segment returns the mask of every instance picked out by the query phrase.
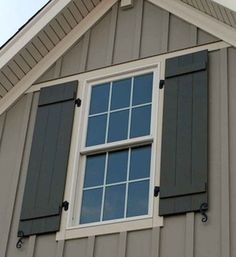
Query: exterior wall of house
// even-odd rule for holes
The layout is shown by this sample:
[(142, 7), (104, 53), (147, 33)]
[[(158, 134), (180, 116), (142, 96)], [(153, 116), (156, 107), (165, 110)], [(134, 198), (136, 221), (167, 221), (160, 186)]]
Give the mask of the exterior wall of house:
[[(200, 214), (191, 213), (164, 218), (164, 227), (134, 231), (127, 231), (107, 235), (95, 236), (57, 242), (54, 234), (34, 236), (25, 239), (22, 249), (16, 249), (17, 233), (32, 138), (39, 92), (27, 94), (23, 97), (5, 113), (0, 116), (0, 170), (1, 174), (0, 185), (0, 256), (9, 257), (124, 257), (168, 257), (172, 256), (181, 257), (223, 257), (236, 256), (236, 247), (233, 243), (236, 239), (236, 202), (234, 198), (236, 194), (236, 173), (236, 160), (234, 156), (236, 152), (236, 100), (236, 75), (235, 71), (236, 59), (236, 49), (230, 48), (210, 52), (209, 57), (209, 200), (208, 223), (202, 223)], [(194, 46), (215, 41), (216, 39), (193, 26), (146, 2), (137, 1), (133, 9), (123, 11), (116, 6), (69, 51), (45, 74), (41, 77), (39, 81), (47, 80), (80, 72), (140, 58)]]
[(159, 8), (146, 1), (136, 1), (133, 8), (126, 10), (119, 9), (119, 4), (114, 5), (112, 9), (91, 29), (86, 33), (84, 37), (80, 40), (51, 67), (37, 82), (45, 81), (78, 73), (100, 68), (111, 65), (160, 54), (204, 44), (218, 41), (219, 40), (198, 28)]

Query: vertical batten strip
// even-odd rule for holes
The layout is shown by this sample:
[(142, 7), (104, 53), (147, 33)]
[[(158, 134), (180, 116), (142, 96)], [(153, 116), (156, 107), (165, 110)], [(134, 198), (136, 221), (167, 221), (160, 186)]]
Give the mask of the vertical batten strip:
[(57, 246), (56, 255), (55, 257), (63, 257), (64, 253), (64, 249), (65, 241), (64, 240), (60, 240), (57, 242)]
[(198, 45), (197, 44), (197, 27), (193, 25), (191, 25), (190, 30), (191, 45), (194, 46)]
[(113, 61), (113, 56), (115, 40), (116, 28), (118, 12), (118, 3), (114, 3), (116, 4), (112, 7), (111, 16), (111, 18), (109, 30), (109, 34), (107, 50), (107, 56), (105, 65), (111, 65)]
[(80, 67), (79, 71), (82, 72), (84, 72), (85, 71), (87, 66), (88, 52), (90, 40), (91, 29), (87, 31), (83, 38), (83, 42), (82, 51)]
[(219, 256), (230, 257), (230, 209), (229, 196), (230, 192), (229, 183), (229, 124), (228, 113), (229, 109), (228, 96), (228, 67), (227, 48), (220, 50), (220, 86), (221, 84), (220, 91), (220, 115), (221, 147), (221, 206), (221, 255)]
[(93, 257), (94, 255), (95, 240), (95, 236), (90, 236), (89, 238), (88, 236), (87, 250), (86, 257)]
[(14, 213), (14, 208), (15, 204), (16, 196), (20, 174), (20, 169), (22, 164), (25, 142), (28, 127), (28, 123), (30, 115), (31, 106), (32, 100), (32, 94), (30, 94), (26, 96), (26, 100), (24, 104), (25, 108), (23, 108), (24, 112), (22, 116), (23, 116), (21, 122), (21, 127), (19, 131), (20, 138), (16, 147), (17, 157), (14, 161), (15, 161), (14, 170), (14, 175), (12, 179), (10, 194), (9, 196), (8, 194), (8, 200), (9, 204), (7, 209), (6, 212), (8, 214), (3, 225), (2, 230), (5, 233), (1, 235), (0, 248), (0, 256), (6, 256), (6, 252), (9, 238), (10, 231), (12, 220)]
[(160, 240), (160, 227), (154, 227), (152, 230), (152, 235), (151, 250), (151, 257), (159, 257)]
[(0, 150), (1, 148), (2, 137), (3, 135), (4, 130), (6, 115), (6, 113), (3, 113), (0, 117)]
[(55, 79), (59, 78), (61, 74), (62, 62), (62, 58), (63, 57), (59, 58), (56, 62), (54, 73), (54, 79)]
[(135, 19), (136, 19), (135, 23), (134, 40), (133, 47), (133, 51), (132, 55), (133, 59), (135, 59), (139, 58), (140, 54), (141, 36), (142, 32), (142, 28), (143, 12), (144, 1), (142, 0), (140, 0), (135, 3), (139, 6), (137, 6), (137, 10)]
[(34, 256), (34, 252), (36, 239), (36, 235), (32, 235), (34, 236), (30, 236), (29, 240), (29, 244), (27, 252), (27, 257), (32, 257)]
[(121, 232), (119, 236), (119, 240), (118, 253), (118, 257), (124, 257), (126, 256), (126, 252), (127, 236), (127, 232), (125, 231), (123, 232)]
[(185, 240), (185, 257), (194, 257), (194, 213), (192, 212), (186, 214), (186, 223)]
[(165, 12), (165, 14), (163, 14), (162, 29), (161, 45), (161, 49), (163, 49), (160, 51), (164, 53), (168, 51), (169, 37), (169, 26), (170, 18), (170, 14), (169, 12)]

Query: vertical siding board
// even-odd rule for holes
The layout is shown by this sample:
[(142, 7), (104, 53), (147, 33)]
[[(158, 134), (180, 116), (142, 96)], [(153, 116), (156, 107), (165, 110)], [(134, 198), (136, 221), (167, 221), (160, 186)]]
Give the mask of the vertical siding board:
[(151, 250), (152, 238), (152, 232), (151, 228), (146, 230), (132, 231), (128, 232), (127, 237), (127, 251), (126, 256), (129, 257), (133, 257), (133, 256), (137, 257), (141, 257), (145, 256), (146, 257), (150, 257), (152, 249)]
[(197, 31), (197, 44), (199, 45), (208, 43), (212, 43), (220, 40), (210, 34), (198, 28)]
[(82, 72), (86, 70), (87, 62), (88, 52), (90, 39), (91, 29), (89, 31), (88, 30), (84, 36), (83, 40), (82, 53), (80, 65), (79, 71)]
[(29, 239), (29, 244), (27, 252), (27, 257), (34, 257), (34, 252), (36, 239), (36, 235), (32, 235), (34, 236), (30, 236)]
[(88, 237), (87, 242), (87, 248), (86, 257), (93, 257), (94, 255), (95, 240), (95, 236), (90, 236), (92, 237)]
[(221, 186), (221, 162), (220, 147), (221, 149), (220, 140), (220, 120), (219, 118), (220, 108), (220, 58), (219, 51), (209, 52), (209, 114), (208, 125), (209, 123), (208, 132), (209, 137), (208, 140), (209, 143), (208, 148), (208, 177), (209, 185), (208, 189), (209, 207), (208, 215), (209, 219), (207, 223), (202, 223), (200, 214), (196, 215), (194, 226), (195, 233), (194, 236), (195, 245), (194, 250), (195, 257), (209, 256), (213, 257), (221, 257), (221, 240), (220, 236), (221, 206), (220, 202), (221, 196), (220, 190)]
[(62, 59), (61, 68), (61, 77), (66, 76), (78, 73), (80, 69), (81, 59), (82, 54), (83, 38), (85, 37), (83, 37), (70, 49), (65, 53), (61, 59)]
[(151, 250), (151, 255), (149, 256), (154, 257), (159, 257), (159, 253), (160, 241), (160, 227), (155, 227), (152, 229)]
[(55, 254), (57, 254), (57, 243), (55, 239), (55, 233), (53, 234), (49, 234), (41, 235), (36, 237), (36, 241), (35, 248), (34, 257), (59, 257)]
[(118, 253), (118, 257), (125, 257), (126, 255), (126, 250), (127, 236), (127, 232), (125, 231), (123, 232), (121, 232), (119, 236), (119, 240)]
[(230, 257), (230, 220), (229, 213), (230, 209), (229, 196), (229, 163), (229, 123), (228, 114), (229, 110), (228, 101), (228, 67), (227, 52), (227, 48), (220, 50), (220, 85), (221, 83), (220, 92), (220, 112), (221, 148), (220, 146), (221, 152), (221, 256)]
[(3, 171), (0, 186), (0, 193), (1, 213), (0, 217), (1, 231), (4, 231), (1, 236), (0, 241), (0, 256), (5, 256), (6, 254), (12, 220), (19, 177), (19, 171), (22, 165), (23, 153), (25, 143), (25, 139), (28, 126), (28, 121), (30, 113), (31, 104), (32, 100), (32, 95), (28, 95), (28, 96), (21, 98), (13, 108), (8, 111), (6, 118), (6, 126), (4, 131), (3, 136), (0, 155), (0, 162), (1, 170)]
[(229, 164), (230, 172), (230, 179), (229, 183), (230, 193), (230, 238), (231, 246), (230, 244), (231, 252), (231, 256), (236, 256), (236, 244), (232, 242), (235, 242), (236, 242), (236, 203), (235, 199), (236, 191), (235, 183), (236, 179), (236, 157), (235, 159), (236, 150), (236, 100), (235, 102), (236, 96), (236, 75), (235, 71), (236, 61), (236, 49), (231, 47), (228, 51), (228, 73), (229, 91), (228, 95), (229, 99), (229, 140), (229, 154), (230, 166)]
[(65, 242), (64, 240), (61, 240), (57, 242), (57, 248), (55, 257), (63, 257), (64, 252), (64, 248)]
[(90, 70), (106, 66), (107, 52), (109, 40), (109, 27), (111, 23), (112, 12), (110, 10), (91, 30), (90, 41), (88, 53), (87, 64), (87, 70)]
[(66, 240), (65, 243), (64, 248), (64, 252), (63, 257), (86, 257), (87, 253), (88, 238), (80, 238), (82, 239)]
[(140, 54), (141, 35), (142, 30), (142, 26), (143, 12), (144, 0), (141, 0), (137, 1), (137, 10), (135, 20), (135, 28), (133, 34), (134, 32), (134, 38), (133, 51), (132, 55), (133, 59), (138, 59)]
[(135, 25), (137, 12), (139, 12), (138, 8), (140, 0), (138, 0), (134, 2), (134, 7), (130, 9), (123, 9), (119, 8), (117, 23), (116, 37), (114, 48), (114, 57), (113, 62), (114, 64), (133, 60), (133, 47), (135, 42), (134, 35), (136, 24)]
[(186, 227), (185, 215), (181, 215), (176, 216), (167, 218), (164, 219), (164, 225), (161, 229), (160, 240), (160, 257), (168, 257), (172, 256), (179, 257), (183, 257), (185, 253), (185, 225)]
[(185, 257), (194, 257), (194, 220), (195, 214), (193, 213), (187, 213), (186, 216), (186, 220), (185, 243)]
[[(143, 19), (142, 28), (142, 33), (140, 55), (141, 57), (145, 57), (166, 52), (167, 50), (168, 37), (169, 17), (169, 13), (162, 9), (146, 1), (144, 1)], [(153, 24), (157, 24), (155, 26), (151, 25)]]
[(95, 239), (94, 249), (93, 256), (96, 257), (118, 257), (119, 238), (119, 233), (115, 234), (96, 236)]
[(111, 18), (109, 28), (109, 33), (107, 49), (107, 55), (105, 65), (107, 66), (112, 64), (113, 58), (113, 54), (115, 38), (116, 29), (117, 17), (118, 13), (119, 3), (117, 3), (112, 7), (111, 14)]
[(175, 16), (171, 14), (170, 17), (169, 36), (169, 51), (172, 51), (189, 47), (192, 47), (196, 45), (195, 34), (193, 36), (192, 30), (194, 30), (193, 25), (190, 24)]
[(38, 93), (35, 93), (33, 99), (30, 116), (29, 119), (29, 124), (26, 138), (25, 145), (22, 162), (22, 166), (20, 170), (20, 176), (19, 185), (17, 189), (18, 190), (16, 196), (15, 204), (14, 208), (10, 234), (9, 236), (8, 247), (6, 256), (8, 257), (12, 257), (12, 256), (16, 257), (21, 256), (25, 257), (26, 256), (26, 252), (28, 252), (28, 245), (30, 245), (30, 243), (28, 239), (24, 239), (24, 248), (20, 251), (15, 247), (17, 240), (17, 234), (20, 216), (23, 195), (24, 191), (25, 181), (27, 173), (27, 170), (29, 158), (31, 145), (34, 126), (37, 107), (38, 99)]

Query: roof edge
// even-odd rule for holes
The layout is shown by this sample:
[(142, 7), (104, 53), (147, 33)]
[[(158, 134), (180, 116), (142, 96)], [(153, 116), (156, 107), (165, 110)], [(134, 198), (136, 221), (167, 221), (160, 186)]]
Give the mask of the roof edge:
[(148, 1), (157, 6), (162, 8), (171, 13), (183, 19), (187, 22), (192, 24), (222, 40), (230, 44), (231, 45), (236, 47), (236, 29), (230, 26), (225, 24), (195, 8), (179, 0), (148, 0)]
[(0, 49), (0, 69), (24, 47), (42, 28), (56, 15), (71, 1), (69, 0), (55, 0), (48, 2), (45, 7), (34, 16), (32, 18), (29, 22), (25, 24), (21, 30), (17, 33), (11, 39), (7, 41), (7, 45), (6, 43), (5, 46)]

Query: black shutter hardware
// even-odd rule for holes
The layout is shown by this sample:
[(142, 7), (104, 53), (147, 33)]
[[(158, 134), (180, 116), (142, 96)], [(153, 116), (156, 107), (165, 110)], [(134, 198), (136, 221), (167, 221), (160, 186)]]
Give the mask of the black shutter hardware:
[(160, 80), (159, 83), (159, 89), (163, 89), (165, 82), (165, 80)]

